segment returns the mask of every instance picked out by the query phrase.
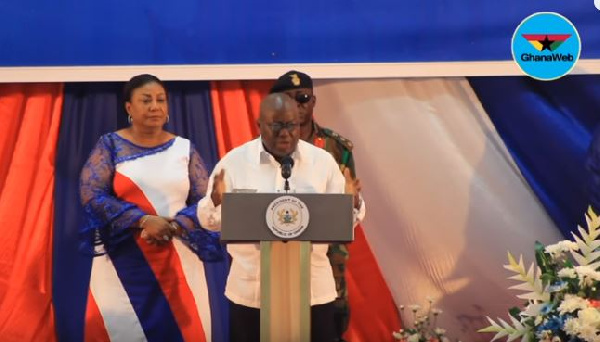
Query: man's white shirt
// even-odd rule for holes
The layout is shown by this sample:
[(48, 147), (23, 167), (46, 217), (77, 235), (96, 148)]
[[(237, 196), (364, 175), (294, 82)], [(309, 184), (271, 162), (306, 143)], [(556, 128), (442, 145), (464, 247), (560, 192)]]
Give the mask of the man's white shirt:
[[(224, 181), (226, 193), (236, 189), (253, 190), (263, 193), (283, 192), (284, 184), (279, 163), (264, 149), (261, 139), (257, 138), (229, 152), (215, 167), (209, 181), (207, 194), (198, 204), (198, 217), (202, 226), (207, 229), (217, 231), (221, 229), (221, 205), (215, 207), (210, 197), (214, 176), (224, 169), (225, 173)], [(292, 174), (289, 180), (290, 192), (303, 193), (345, 193), (345, 179), (333, 157), (327, 151), (300, 140), (292, 156), (294, 163)], [(237, 243), (226, 246), (232, 257), (232, 263), (227, 282), (225, 296), (237, 304), (255, 308), (260, 308), (260, 248), (258, 243)], [(316, 243), (311, 246), (311, 305), (331, 303), (337, 295), (332, 269), (327, 254), (328, 244)], [(365, 217), (365, 203), (361, 201), (360, 209), (354, 209), (354, 219), (355, 225)]]

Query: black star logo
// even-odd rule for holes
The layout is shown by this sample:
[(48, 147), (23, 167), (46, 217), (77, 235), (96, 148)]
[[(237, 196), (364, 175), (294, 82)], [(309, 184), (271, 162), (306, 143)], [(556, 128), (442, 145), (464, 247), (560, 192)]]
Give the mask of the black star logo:
[(554, 40), (549, 40), (547, 35), (546, 35), (544, 40), (539, 41), (542, 45), (542, 50), (540, 51), (547, 50), (552, 51), (551, 44), (555, 42)]

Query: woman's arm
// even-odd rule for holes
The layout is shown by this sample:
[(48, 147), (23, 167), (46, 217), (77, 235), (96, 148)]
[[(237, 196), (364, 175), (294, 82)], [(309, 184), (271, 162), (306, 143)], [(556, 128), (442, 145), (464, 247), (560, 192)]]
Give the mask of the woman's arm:
[(220, 233), (209, 231), (203, 228), (199, 222), (197, 214), (198, 202), (205, 196), (208, 182), (208, 173), (204, 164), (199, 154), (195, 148), (191, 145), (190, 150), (190, 160), (188, 168), (190, 187), (187, 202), (188, 206), (178, 212), (174, 219), (178, 227), (178, 233), (196, 254), (198, 254), (203, 261), (213, 261), (222, 260), (223, 256), (223, 249), (220, 243)]
[(84, 211), (85, 219), (84, 225), (80, 232), (82, 239), (82, 248), (97, 254), (96, 246), (104, 245), (104, 251), (108, 250), (131, 234), (129, 228), (136, 225), (145, 213), (134, 204), (120, 200), (115, 197), (112, 185), (115, 170), (112, 153), (113, 149), (108, 136), (102, 136), (92, 151), (82, 170), (80, 177), (80, 196)]

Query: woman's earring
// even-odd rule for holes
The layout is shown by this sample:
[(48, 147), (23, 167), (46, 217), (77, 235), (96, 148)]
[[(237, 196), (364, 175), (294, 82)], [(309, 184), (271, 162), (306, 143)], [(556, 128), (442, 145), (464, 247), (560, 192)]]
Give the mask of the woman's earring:
[(166, 117), (166, 123), (169, 123), (169, 118), (170, 118), (168, 114)]
[(132, 116), (130, 115), (129, 114), (128, 119), (129, 124), (133, 124), (132, 123), (133, 119), (132, 121)]

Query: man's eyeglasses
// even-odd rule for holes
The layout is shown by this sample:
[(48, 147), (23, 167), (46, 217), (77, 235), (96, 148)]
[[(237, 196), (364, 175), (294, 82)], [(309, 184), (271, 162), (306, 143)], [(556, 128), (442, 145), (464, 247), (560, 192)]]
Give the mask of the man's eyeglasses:
[(300, 104), (304, 104), (310, 101), (313, 97), (314, 96), (304, 93), (298, 93), (297, 95), (296, 93), (295, 100)]
[(285, 128), (288, 132), (291, 132), (298, 127), (299, 127), (299, 124), (294, 122), (289, 122), (285, 123), (281, 122), (272, 122), (274, 123), (267, 124), (274, 133), (277, 134), (283, 129)]

